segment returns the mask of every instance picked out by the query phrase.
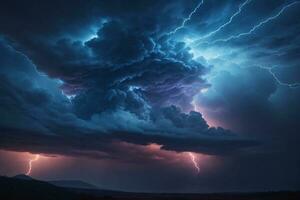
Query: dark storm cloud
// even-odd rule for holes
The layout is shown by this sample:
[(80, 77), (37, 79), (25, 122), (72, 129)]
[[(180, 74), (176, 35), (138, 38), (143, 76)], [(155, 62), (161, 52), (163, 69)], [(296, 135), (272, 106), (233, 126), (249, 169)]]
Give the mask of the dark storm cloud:
[(154, 47), (154, 42), (149, 38), (143, 35), (139, 35), (139, 33), (132, 32), (131, 30), (127, 30), (122, 23), (114, 21), (109, 23), (104, 23), (103, 27), (99, 30), (96, 38), (90, 40), (85, 43), (88, 47), (90, 47), (93, 52), (97, 58), (106, 62), (110, 64), (121, 64), (131, 62), (138, 60), (143, 60), (145, 55), (152, 51)]
[[(180, 109), (174, 106), (156, 110), (146, 108), (137, 112), (135, 102), (131, 103), (130, 98), (134, 101), (144, 97), (130, 96), (130, 93), (123, 92), (129, 99), (121, 104), (120, 101), (115, 102), (118, 107), (123, 104), (124, 109), (117, 107), (116, 109), (110, 108), (106, 111), (93, 111), (90, 119), (82, 119), (73, 113), (73, 106), (77, 107), (77, 104), (72, 105), (64, 95), (58, 90), (61, 83), (57, 80), (50, 79), (43, 75), (39, 74), (29, 60), (21, 54), (16, 52), (7, 45), (2, 44), (1, 48), (2, 56), (1, 74), (2, 78), (1, 91), (1, 112), (4, 117), (1, 121), (2, 133), (1, 148), (20, 150), (28, 150), (36, 152), (53, 153), (60, 153), (70, 155), (81, 154), (77, 151), (95, 151), (104, 152), (104, 155), (100, 153), (96, 153), (89, 156), (100, 157), (114, 157), (113, 153), (115, 147), (112, 142), (118, 140), (139, 144), (157, 143), (162, 144), (164, 148), (177, 151), (185, 151), (190, 150), (215, 154), (222, 154), (231, 152), (243, 147), (254, 145), (256, 143), (250, 141), (237, 139), (228, 131), (221, 129), (208, 128), (200, 113), (192, 112), (189, 114), (183, 114)], [(92, 98), (84, 93), (84, 98), (90, 99)], [(145, 106), (145, 100), (141, 100), (141, 105)], [(25, 83), (27, 87), (23, 87)], [(150, 119), (143, 119), (146, 117)]]
[[(5, 15), (11, 23), (5, 24), (2, 33), (9, 43), (2, 41), (2, 51), (7, 54), (1, 59), (2, 65), (17, 57), (20, 62), (1, 68), (3, 103), (2, 113), (5, 113), (5, 119), (1, 121), (3, 138), (7, 138), (7, 144), (4, 139), (1, 145), (6, 148), (27, 149), (37, 145), (42, 151), (44, 146), (49, 146), (49, 153), (65, 147), (84, 151), (87, 144), (90, 150), (109, 152), (111, 141), (116, 140), (126, 141), (138, 144), (159, 143), (166, 149), (178, 151), (193, 151), (217, 154), (223, 154), (236, 151), (241, 148), (251, 146), (257, 143), (250, 140), (239, 138), (229, 131), (219, 128), (209, 128), (201, 114), (196, 112), (182, 113), (192, 109), (191, 101), (194, 95), (202, 88), (206, 87), (207, 83), (201, 78), (207, 71), (205, 67), (193, 60), (188, 48), (181, 42), (172, 41), (162, 44), (157, 44), (154, 40), (158, 26), (165, 23), (173, 14), (168, 15), (164, 12), (172, 7), (179, 8), (180, 2), (169, 4), (162, 2), (167, 5), (155, 11), (165, 13), (165, 18), (155, 26), (150, 26), (134, 19), (130, 10), (140, 10), (134, 7), (141, 6), (141, 15), (154, 14), (153, 8), (158, 7), (157, 3), (153, 4), (151, 9), (144, 4), (132, 4), (133, 8), (128, 8), (127, 12), (113, 10), (118, 9), (106, 2), (104, 7), (87, 3), (77, 14), (77, 3), (71, 5), (76, 9), (63, 12), (55, 11), (55, 1), (52, 5), (34, 3), (30, 6), (18, 4), (17, 8), (13, 9), (10, 4), (6, 4), (5, 14), (9, 10), (13, 11)], [(96, 26), (97, 35), (84, 41), (80, 38), (83, 30), (89, 26)], [(39, 17), (49, 11), (49, 23), (40, 24)], [(76, 95), (70, 103), (65, 95)], [(24, 142), (35, 138), (36, 145)], [(17, 34), (15, 28), (22, 28), (26, 30)], [(92, 12), (87, 12), (91, 5), (95, 6)], [(18, 69), (20, 65), (24, 66), (22, 74)], [(20, 13), (16, 13), (19, 6), (23, 6)], [(89, 140), (97, 141), (93, 146)], [(59, 4), (64, 11), (66, 6)], [(101, 24), (94, 21), (97, 17)], [(15, 52), (13, 48), (25, 54)], [(65, 19), (63, 23), (57, 19)], [(61, 136), (65, 142), (60, 141)]]

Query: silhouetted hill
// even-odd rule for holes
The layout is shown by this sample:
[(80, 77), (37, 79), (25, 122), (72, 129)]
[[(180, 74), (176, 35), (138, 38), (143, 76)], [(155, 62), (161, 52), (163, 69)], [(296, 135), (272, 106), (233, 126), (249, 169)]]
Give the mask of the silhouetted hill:
[(109, 199), (120, 200), (191, 200), (300, 200), (300, 192), (275, 192), (253, 193), (234, 193), (212, 194), (166, 194), (144, 193), (135, 193), (103, 190), (87, 189), (65, 188), (56, 186), (46, 182), (35, 180), (27, 176), (20, 175), (11, 178), (0, 176), (0, 200), (105, 200)]
[(44, 182), (31, 179), (23, 179), (20, 176), (12, 178), (4, 177), (0, 177), (0, 199), (7, 200), (76, 200), (76, 195), (68, 190), (55, 186), (49, 183)]
[(11, 177), (13, 178), (25, 180), (35, 180), (33, 178), (27, 175), (23, 174), (21, 174)]
[(74, 188), (91, 189), (98, 189), (97, 187), (91, 184), (78, 180), (58, 180), (54, 181), (49, 181), (47, 182), (57, 186), (62, 187), (70, 188)]

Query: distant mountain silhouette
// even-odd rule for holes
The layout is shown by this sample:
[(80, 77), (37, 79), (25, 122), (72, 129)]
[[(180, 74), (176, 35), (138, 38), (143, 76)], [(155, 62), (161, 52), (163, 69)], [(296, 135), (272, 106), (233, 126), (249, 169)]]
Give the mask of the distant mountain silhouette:
[(300, 192), (271, 192), (249, 193), (232, 193), (200, 194), (166, 193), (165, 194), (159, 193), (135, 193), (115, 191), (77, 188), (72, 187), (77, 184), (79, 186), (89, 186), (91, 185), (80, 181), (70, 181), (72, 182), (57, 181), (61, 183), (68, 183), (73, 186), (70, 188), (56, 186), (50, 183), (33, 179), (29, 176), (23, 175), (22, 174), (11, 178), (2, 176), (0, 176), (0, 200), (105, 200), (109, 199), (120, 200), (132, 200), (130, 199), (139, 200), (183, 200), (235, 200), (300, 200)]
[(23, 174), (21, 174), (11, 177), (13, 178), (25, 180), (35, 180), (33, 178), (27, 175)]
[(70, 188), (74, 188), (91, 189), (98, 189), (97, 187), (91, 184), (78, 180), (58, 180), (54, 181), (48, 181), (48, 183), (50, 183), (56, 186)]
[(0, 199), (7, 200), (75, 200), (77, 195), (65, 189), (58, 187), (46, 182), (35, 180), (28, 176), (24, 175), (19, 175), (11, 178), (0, 176)]
[[(59, 187), (71, 188), (88, 189), (100, 189), (96, 186), (86, 182), (79, 180), (56, 180), (52, 181), (43, 181)], [(12, 177), (12, 178), (24, 180), (37, 180), (27, 175), (23, 174), (19, 174), (17, 175)]]

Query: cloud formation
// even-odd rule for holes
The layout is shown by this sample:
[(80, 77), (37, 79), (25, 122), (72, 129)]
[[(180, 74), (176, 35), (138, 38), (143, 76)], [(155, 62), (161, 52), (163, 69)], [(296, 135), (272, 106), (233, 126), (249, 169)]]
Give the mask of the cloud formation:
[[(65, 26), (63, 30), (55, 32), (43, 30), (41, 25), (35, 25), (24, 34), (14, 35), (13, 28), (8, 25), (3, 31), (6, 39), (2, 39), (2, 52), (9, 54), (1, 59), (2, 64), (17, 57), (20, 63), (12, 63), (9, 67), (11, 71), (7, 71), (2, 66), (2, 74), (5, 86), (2, 93), (9, 98), (4, 99), (3, 105), (15, 102), (14, 106), (4, 107), (3, 112), (11, 114), (2, 123), (2, 128), (10, 133), (2, 135), (11, 139), (9, 135), (13, 132), (17, 135), (16, 142), (37, 137), (36, 143), (41, 142), (40, 146), (50, 145), (44, 137), (50, 137), (55, 144), (55, 137), (64, 137), (66, 143), (76, 149), (76, 144), (72, 142), (75, 138), (83, 137), (87, 139), (86, 143), (95, 138), (101, 138), (100, 146), (106, 141), (104, 146), (108, 146), (113, 140), (127, 141), (138, 144), (158, 143), (165, 149), (180, 151), (192, 151), (219, 154), (223, 154), (256, 144), (256, 142), (241, 138), (227, 130), (220, 128), (210, 128), (200, 113), (193, 111), (192, 101), (194, 96), (203, 88), (207, 87), (206, 81), (202, 78), (209, 70), (193, 59), (185, 42), (167, 41), (157, 42), (155, 38), (156, 26), (149, 30), (137, 21), (131, 22), (132, 17), (129, 12), (124, 19), (114, 16), (103, 17), (95, 35), (83, 41), (70, 36), (83, 28), (70, 26), (77, 19), (69, 12), (66, 20), (70, 18), (70, 25)], [(51, 19), (50, 26), (58, 30), (62, 28), (60, 22)], [(33, 24), (39, 22), (27, 15), (23, 20), (28, 20)], [(97, 16), (91, 16), (81, 22), (90, 23)], [(91, 150), (106, 151), (101, 148), (90, 145)], [(19, 74), (18, 65), (24, 65), (23, 74)], [(13, 21), (20, 15), (13, 15), (9, 20)], [(15, 82), (21, 75), (22, 83)], [(31, 6), (29, 10), (40, 12)], [(50, 35), (47, 38), (43, 37), (44, 32)], [(28, 87), (24, 88), (24, 81)], [(59, 141), (57, 146), (63, 145)], [(26, 6), (23, 12), (28, 11)], [(89, 15), (83, 11), (83, 15)], [(80, 144), (77, 150), (81, 150)], [(11, 146), (16, 145), (11, 142)]]

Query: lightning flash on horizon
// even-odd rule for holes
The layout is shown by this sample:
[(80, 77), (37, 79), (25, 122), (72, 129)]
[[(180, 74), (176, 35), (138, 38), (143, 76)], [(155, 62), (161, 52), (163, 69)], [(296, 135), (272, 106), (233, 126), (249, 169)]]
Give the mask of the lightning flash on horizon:
[(29, 160), (28, 168), (28, 172), (27, 170), (26, 175), (30, 175), (32, 171), (32, 168), (33, 162), (37, 161), (40, 157), (40, 156), (38, 153), (37, 156), (36, 154), (34, 158)]
[(196, 156), (191, 152), (188, 152), (188, 154), (194, 166), (197, 171), (197, 173), (200, 173), (200, 168), (196, 160)]

